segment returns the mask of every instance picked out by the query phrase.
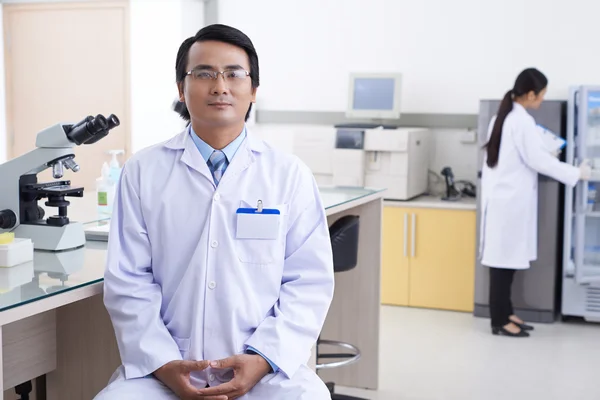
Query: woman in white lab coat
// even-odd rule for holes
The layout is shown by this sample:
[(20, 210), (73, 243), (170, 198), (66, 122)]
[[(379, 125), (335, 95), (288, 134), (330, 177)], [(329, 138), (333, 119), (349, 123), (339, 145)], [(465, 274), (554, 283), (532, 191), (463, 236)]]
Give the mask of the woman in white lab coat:
[(535, 119), (525, 110), (539, 108), (545, 96), (548, 80), (540, 71), (530, 68), (520, 72), (512, 90), (508, 91), (501, 103), (497, 115), (490, 123), (482, 173), (482, 197), (481, 240), (480, 247), (483, 265), (490, 268), (490, 306), (492, 333), (516, 337), (527, 337), (533, 328), (514, 314), (511, 301), (511, 287), (515, 271), (530, 268), (530, 261), (537, 259), (537, 225), (538, 173), (544, 174), (570, 186), (574, 186), (581, 179), (589, 179), (590, 167), (585, 163), (577, 167), (561, 162), (545, 148), (536, 127)]

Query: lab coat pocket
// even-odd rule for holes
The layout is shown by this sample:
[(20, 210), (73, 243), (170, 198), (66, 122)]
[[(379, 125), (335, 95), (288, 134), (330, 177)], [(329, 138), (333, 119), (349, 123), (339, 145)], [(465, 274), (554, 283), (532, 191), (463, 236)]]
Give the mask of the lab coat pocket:
[[(287, 220), (288, 208), (287, 204), (274, 205), (264, 204), (263, 210), (277, 210), (279, 214), (267, 214), (263, 215), (255, 214), (251, 215), (247, 214), (236, 214), (236, 250), (238, 258), (242, 263), (260, 266), (265, 266), (283, 260), (285, 243), (285, 232)], [(240, 209), (256, 208), (256, 205), (251, 206), (248, 202), (240, 201)], [(256, 235), (252, 234), (253, 228), (247, 224), (254, 224), (256, 228)], [(242, 228), (244, 232), (240, 234)]]
[(172, 336), (178, 347), (183, 359), (185, 359), (188, 354), (190, 346), (190, 338), (183, 338)]

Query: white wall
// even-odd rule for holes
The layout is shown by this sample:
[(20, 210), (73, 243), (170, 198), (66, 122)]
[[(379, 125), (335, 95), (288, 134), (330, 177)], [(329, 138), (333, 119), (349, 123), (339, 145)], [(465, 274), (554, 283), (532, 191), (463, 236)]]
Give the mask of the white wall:
[[(131, 90), (131, 125), (132, 151), (135, 152), (145, 147), (167, 139), (177, 133), (185, 124), (171, 108), (172, 102), (178, 97), (175, 81), (175, 62), (177, 50), (184, 39), (195, 34), (204, 25), (203, 0), (130, 0)], [(0, 6), (0, 163), (6, 160), (5, 92), (2, 10)], [(40, 1), (14, 1), (3, 1), (14, 3), (42, 2)]]
[(186, 124), (172, 109), (172, 103), (178, 96), (175, 80), (175, 62), (178, 49), (184, 39), (195, 34), (203, 25), (203, 5), (201, 0), (131, 0), (131, 108), (132, 130), (132, 151), (135, 152), (143, 148), (167, 139), (180, 131)]
[(4, 45), (3, 34), (4, 30), (3, 25), (3, 10), (0, 3), (0, 164), (6, 161), (7, 154), (6, 141), (6, 97), (5, 84), (4, 61)]
[(461, 180), (467, 180), (477, 185), (477, 166), (479, 151), (479, 147), (477, 143), (462, 143), (461, 140), (466, 130), (442, 129), (434, 129), (432, 132), (433, 141), (431, 146), (429, 168), (431, 172), (429, 176), (429, 190), (434, 194), (443, 194), (446, 188), (445, 183), (440, 171), (447, 166), (451, 167), (456, 181)]
[(546, 73), (550, 81), (549, 98), (566, 98), (568, 85), (600, 83), (600, 53), (597, 42), (597, 31), (600, 2), (591, 0), (575, 0), (555, 2), (544, 0), (359, 0), (220, 0), (219, 21), (238, 27), (249, 35), (257, 48), (261, 63), (261, 87), (258, 98), (259, 108), (273, 110), (344, 111), (346, 107), (348, 73), (352, 71), (382, 72), (398, 71), (404, 74), (402, 112), (419, 113), (477, 113), (479, 98), (500, 98), (512, 85), (517, 74), (525, 67), (534, 66)]

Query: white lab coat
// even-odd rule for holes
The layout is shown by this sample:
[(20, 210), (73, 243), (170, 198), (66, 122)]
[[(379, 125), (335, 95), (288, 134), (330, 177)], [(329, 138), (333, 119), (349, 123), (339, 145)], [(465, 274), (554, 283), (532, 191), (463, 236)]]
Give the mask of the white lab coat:
[[(579, 179), (580, 173), (579, 168), (563, 163), (544, 149), (541, 137), (536, 130), (535, 120), (520, 104), (514, 103), (513, 108), (504, 121), (498, 165), (492, 169), (487, 166), (485, 155), (482, 174), (480, 251), (482, 264), (486, 266), (513, 269), (526, 269), (530, 267), (530, 261), (537, 259), (537, 231), (538, 173), (544, 174), (570, 186), (574, 186)], [(496, 118), (490, 122), (488, 133), (489, 138)]]
[[(265, 355), (281, 369), (278, 374), (265, 377), (266, 385), (258, 385), (244, 399), (253, 400), (264, 399), (276, 386), (288, 387), (294, 378), (304, 385), (323, 382), (305, 365), (322, 327), (332, 299), (334, 286), (332, 252), (325, 211), (311, 171), (295, 157), (277, 151), (248, 133), (216, 189), (209, 169), (186, 130), (169, 141), (139, 152), (128, 161), (123, 170), (112, 219), (104, 286), (104, 301), (113, 323), (126, 379), (144, 377), (171, 360), (216, 360), (243, 353), (247, 346), (252, 346)], [(240, 207), (256, 207), (259, 199), (265, 208), (277, 208), (282, 213), (278, 238), (274, 240), (236, 240), (236, 210)], [(209, 370), (191, 375), (192, 382), (196, 387), (214, 386), (231, 379), (231, 373)]]

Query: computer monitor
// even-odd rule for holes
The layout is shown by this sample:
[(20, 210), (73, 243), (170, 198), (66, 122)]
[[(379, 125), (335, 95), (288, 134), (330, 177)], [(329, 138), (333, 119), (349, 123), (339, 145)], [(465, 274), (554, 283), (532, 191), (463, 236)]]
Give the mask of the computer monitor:
[(348, 102), (348, 106), (346, 112), (346, 117), (350, 118), (373, 119), (396, 119), (400, 118), (401, 85), (401, 74), (354, 73), (350, 75), (350, 80)]

